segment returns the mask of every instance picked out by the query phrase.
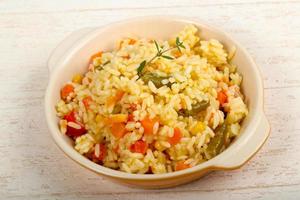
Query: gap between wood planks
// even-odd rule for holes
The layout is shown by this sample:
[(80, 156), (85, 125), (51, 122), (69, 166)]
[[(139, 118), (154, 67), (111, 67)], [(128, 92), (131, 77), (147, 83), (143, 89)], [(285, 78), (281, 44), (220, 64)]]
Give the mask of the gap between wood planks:
[(281, 89), (296, 88), (300, 88), (300, 85), (291, 85), (287, 86), (283, 86), (269, 87), (264, 87), (265, 90), (274, 90)]
[(116, 7), (98, 8), (90, 9), (92, 8), (80, 9), (67, 10), (55, 11), (51, 11), (31, 12), (33, 11), (27, 12), (0, 12), (1, 15), (18, 15), (29, 14), (27, 15), (34, 14), (47, 14), (62, 13), (83, 12), (107, 11), (114, 10), (118, 11), (119, 10), (140, 10), (161, 9), (165, 9), (188, 8), (193, 7), (193, 8), (198, 7), (202, 7), (223, 6), (238, 6), (259, 5), (272, 5), (293, 4), (299, 4), (300, 2), (298, 1), (286, 1), (282, 2), (278, 1), (264, 1), (262, 2), (249, 2), (229, 3), (215, 3), (209, 4), (211, 3), (205, 4), (201, 4), (182, 5), (162, 6), (157, 6), (137, 7)]
[[(105, 192), (95, 193), (87, 192), (89, 193), (81, 192), (77, 193), (75, 192), (71, 194), (73, 195), (87, 195), (91, 196), (112, 195), (124, 195), (128, 194), (132, 195), (137, 194), (146, 194), (144, 193), (151, 194), (155, 194), (155, 195), (171, 193), (180, 193), (207, 192), (228, 191), (253, 190), (251, 189), (275, 188), (280, 187), (278, 188), (287, 187), (291, 187), (300, 186), (300, 183), (294, 183), (296, 184), (291, 184), (283, 185), (283, 184), (264, 186), (251, 186), (247, 187), (233, 188), (210, 190), (206, 189), (206, 190), (189, 189), (185, 190), (177, 190), (173, 188), (169, 189), (165, 189), (159, 190), (161, 189), (153, 190), (141, 189), (141, 191), (120, 192)], [(33, 197), (52, 196), (56, 195), (57, 196), (70, 195), (70, 193), (47, 193), (49, 194), (45, 194), (25, 195), (12, 195), (6, 196), (6, 198), (25, 197)]]

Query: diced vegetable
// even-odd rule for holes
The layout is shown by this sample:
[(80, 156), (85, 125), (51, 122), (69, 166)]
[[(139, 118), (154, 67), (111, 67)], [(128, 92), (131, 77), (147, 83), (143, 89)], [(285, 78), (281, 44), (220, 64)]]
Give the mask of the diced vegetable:
[(146, 153), (148, 148), (148, 145), (145, 141), (139, 140), (137, 141), (133, 144), (130, 146), (130, 149), (132, 152), (144, 154)]
[(111, 126), (112, 122), (111, 122), (110, 118), (103, 116), (102, 115), (102, 120), (105, 125), (110, 126)]
[(133, 103), (129, 104), (128, 112), (129, 110), (130, 113), (128, 115), (127, 121), (134, 121), (134, 117), (133, 112), (137, 109), (137, 105)]
[(107, 102), (107, 106), (110, 106), (108, 107), (115, 105), (115, 97), (111, 96), (109, 98), (108, 96)]
[(191, 129), (191, 133), (194, 135), (196, 135), (196, 134), (201, 132), (205, 130), (206, 126), (203, 122), (199, 121), (200, 122), (197, 122), (195, 126)]
[(183, 170), (191, 167), (190, 166), (190, 165), (183, 163), (186, 161), (180, 161), (176, 163), (175, 167), (175, 171)]
[[(152, 73), (144, 73), (141, 78), (142, 78), (142, 79), (147, 85), (150, 80), (156, 87), (157, 88), (159, 88), (163, 86), (162, 80), (167, 79), (170, 77), (168, 76), (159, 76), (158, 74)], [(169, 82), (166, 86), (169, 87), (171, 87), (172, 83)]]
[(68, 124), (67, 125), (66, 135), (70, 136), (75, 138), (82, 135), (86, 133), (87, 131), (84, 126), (79, 122), (77, 122), (75, 116), (75, 112), (73, 111), (63, 117), (65, 118), (63, 119), (67, 120)]
[(134, 121), (134, 115), (132, 114), (128, 114), (128, 116), (127, 120), (130, 121)]
[(66, 99), (69, 95), (70, 93), (74, 92), (74, 88), (73, 85), (69, 84), (66, 84), (61, 90), (61, 97), (62, 99)]
[(193, 114), (195, 114), (200, 112), (206, 109), (209, 105), (209, 101), (202, 101), (200, 102), (199, 102), (195, 104), (192, 105), (192, 110)]
[(120, 90), (119, 89), (116, 93), (115, 98), (116, 102), (120, 101), (125, 93), (124, 91)]
[(154, 146), (157, 150), (162, 152), (167, 149), (167, 147), (162, 145), (159, 141), (155, 141), (153, 145), (154, 145)]
[(95, 119), (96, 122), (98, 123), (102, 120), (102, 116), (99, 114), (98, 114)]
[(82, 101), (86, 109), (88, 109), (90, 105), (91, 102), (93, 101), (91, 97), (90, 96), (86, 96), (88, 97), (85, 97)]
[(97, 123), (103, 122), (105, 125), (109, 125), (110, 127), (111, 123), (110, 119), (102, 115), (98, 114), (96, 117), (96, 119), (95, 119)]
[(94, 153), (93, 157), (98, 160), (101, 161), (103, 161), (105, 159), (107, 152), (106, 146), (103, 144), (96, 144), (95, 147)]
[(107, 104), (108, 106), (112, 106), (116, 104), (116, 103), (120, 101), (125, 93), (121, 90), (119, 90), (117, 91), (115, 96), (110, 96), (107, 100)]
[(90, 57), (89, 63), (92, 63), (95, 58), (100, 57), (101, 57), (103, 52), (101, 51), (98, 52), (94, 54)]
[(178, 113), (180, 115), (186, 117), (191, 116), (195, 116), (200, 112), (205, 110), (209, 105), (209, 101), (206, 101), (204, 100), (202, 101), (192, 105), (192, 109), (191, 110), (183, 109), (179, 110)]
[(73, 111), (72, 111), (63, 117), (65, 118), (64, 119), (68, 121), (66, 122), (75, 122), (76, 120), (75, 116), (75, 112)]
[(191, 79), (196, 80), (198, 79), (198, 76), (196, 72), (194, 71), (192, 71), (191, 74)]
[(227, 128), (224, 134), (224, 146), (227, 147), (228, 147), (231, 141), (230, 140), (230, 131), (228, 131)]
[(220, 105), (224, 105), (222, 104), (227, 103), (227, 96), (225, 92), (224, 91), (220, 91), (219, 93), (218, 91), (217, 98), (220, 103)]
[(213, 157), (219, 154), (224, 146), (226, 141), (225, 142), (226, 138), (227, 127), (226, 123), (224, 123), (218, 127), (215, 132), (216, 132), (216, 134), (211, 140), (208, 145), (206, 152), (211, 156), (209, 157)]
[(174, 57), (177, 58), (181, 56), (182, 56), (182, 52), (181, 52), (177, 50), (173, 52)]
[(128, 117), (128, 115), (126, 114), (115, 114), (111, 115), (109, 119), (110, 119), (112, 123), (117, 123), (126, 122)]
[(68, 125), (67, 124), (67, 128), (66, 135), (67, 135), (71, 137), (74, 137), (75, 138), (85, 134), (87, 132), (83, 125), (78, 123), (77, 121), (76, 124), (77, 124), (81, 127), (79, 129), (72, 127)]
[(122, 108), (123, 107), (119, 104), (116, 104), (113, 109), (112, 114), (117, 114), (121, 112)]
[(72, 79), (73, 84), (74, 83), (81, 84), (83, 77), (81, 74), (75, 74)]
[(182, 137), (182, 135), (180, 129), (176, 127), (175, 129), (174, 127), (174, 133), (172, 138), (171, 136), (168, 140), (168, 141), (171, 145), (175, 145), (180, 142), (180, 141)]
[(134, 111), (137, 109), (137, 105), (133, 103), (132, 102), (129, 106), (129, 111), (133, 112)]
[(153, 128), (155, 123), (158, 122), (159, 122), (157, 118), (151, 119), (147, 117), (145, 117), (142, 121), (141, 119), (141, 123), (144, 129), (144, 134), (149, 135), (153, 134)]
[(128, 54), (120, 57), (124, 58), (122, 59), (128, 59), (126, 60), (130, 59), (130, 55)]
[(114, 136), (114, 137), (118, 138), (118, 139), (123, 137), (124, 136), (126, 132), (125, 125), (124, 123), (113, 123), (111, 127), (111, 131)]
[(136, 40), (131, 38), (130, 37), (128, 44), (131, 45), (135, 44), (136, 42)]
[(114, 152), (117, 153), (119, 152), (119, 145), (117, 144), (113, 149)]

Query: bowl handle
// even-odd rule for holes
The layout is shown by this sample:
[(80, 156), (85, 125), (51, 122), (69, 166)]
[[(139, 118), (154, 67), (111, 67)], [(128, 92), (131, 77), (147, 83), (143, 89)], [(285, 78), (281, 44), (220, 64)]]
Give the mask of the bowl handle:
[(88, 28), (83, 28), (75, 31), (70, 34), (54, 49), (49, 58), (48, 63), (48, 69), (50, 74), (56, 68), (58, 61), (59, 63), (60, 58), (62, 58), (67, 51), (73, 44), (85, 35), (95, 29), (90, 27)]
[(239, 153), (235, 155), (229, 154), (217, 163), (215, 165), (216, 168), (225, 169), (234, 169), (238, 168), (242, 166), (255, 155), (262, 146), (268, 137), (270, 132), (270, 126), (268, 121), (264, 113), (262, 113), (261, 118), (254, 135), (248, 140), (246, 144), (241, 147)]

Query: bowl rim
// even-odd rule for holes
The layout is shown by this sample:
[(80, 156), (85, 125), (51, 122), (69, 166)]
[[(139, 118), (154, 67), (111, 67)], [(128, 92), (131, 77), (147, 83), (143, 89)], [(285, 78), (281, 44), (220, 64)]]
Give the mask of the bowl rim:
[[(51, 133), (52, 137), (59, 148), (70, 158), (82, 166), (92, 171), (106, 176), (128, 180), (156, 180), (167, 179), (192, 174), (201, 171), (226, 170), (230, 170), (239, 168), (245, 164), (256, 154), (268, 138), (267, 136), (262, 143), (244, 162), (239, 165), (231, 167), (221, 167), (214, 164), (226, 151), (224, 151), (215, 157), (209, 160), (188, 169), (162, 174), (133, 174), (112, 169), (99, 165), (91, 161), (66, 144), (59, 135), (61, 133), (51, 123), (51, 108), (49, 108), (51, 96), (50, 92), (52, 87), (51, 80), (57, 74), (57, 70), (64, 65), (64, 62), (60, 62), (57, 67), (52, 72), (50, 76), (45, 96), (45, 112), (47, 123)], [(251, 56), (241, 44), (231, 36), (222, 30), (207, 24), (197, 18), (190, 18), (181, 16), (167, 15), (169, 16), (152, 15), (150, 16), (138, 17), (130, 18), (107, 24), (96, 28), (95, 30), (88, 33), (80, 40), (76, 41), (67, 54), (67, 56), (62, 60), (67, 61), (72, 56), (71, 52), (75, 52), (87, 42), (87, 40), (94, 37), (106, 29), (126, 23), (138, 22), (145, 20), (168, 20), (187, 23), (188, 24), (194, 24), (219, 33), (229, 40), (234, 41), (235, 45), (239, 51), (242, 51), (249, 61), (256, 76), (258, 81), (256, 83), (258, 90), (259, 97), (257, 104), (258, 109), (262, 112), (260, 114), (264, 115), (263, 82), (261, 73), (259, 68)], [(259, 122), (255, 123), (257, 127)], [(268, 134), (269, 136), (270, 131), (269, 129)]]

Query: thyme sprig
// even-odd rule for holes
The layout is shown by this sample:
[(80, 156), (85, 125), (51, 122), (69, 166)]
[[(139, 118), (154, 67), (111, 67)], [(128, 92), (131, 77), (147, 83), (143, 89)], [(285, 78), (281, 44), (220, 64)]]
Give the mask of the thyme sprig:
[(181, 52), (181, 48), (185, 49), (185, 46), (184, 46), (182, 41), (177, 37), (176, 38), (176, 43), (175, 47), (172, 47), (164, 50), (163, 51), (164, 47), (160, 47), (157, 42), (157, 41), (154, 40), (154, 43), (157, 51), (156, 55), (152, 57), (149, 61), (143, 60), (145, 61), (142, 61), (137, 69), (138, 76), (140, 77), (142, 75), (143, 71), (146, 66), (147, 65), (154, 61), (156, 58), (160, 58), (161, 57), (166, 59), (173, 60), (174, 58), (170, 56), (164, 55), (167, 52), (177, 48), (179, 52)]
[(99, 69), (100, 70), (101, 69), (106, 65), (110, 63), (110, 61), (107, 61), (101, 65), (93, 67), (95, 68), (93, 69)]

